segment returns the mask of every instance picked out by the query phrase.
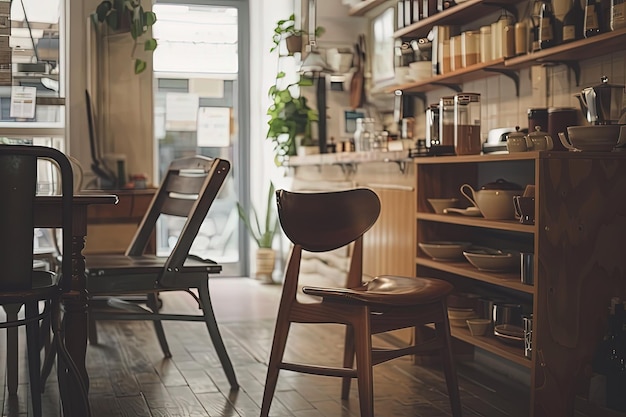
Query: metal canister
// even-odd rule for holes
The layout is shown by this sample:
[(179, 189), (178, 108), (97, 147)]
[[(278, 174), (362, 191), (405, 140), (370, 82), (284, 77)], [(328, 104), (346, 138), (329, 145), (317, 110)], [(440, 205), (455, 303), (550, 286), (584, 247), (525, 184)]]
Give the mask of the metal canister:
[(430, 104), (426, 111), (426, 147), (436, 146), (440, 145), (439, 124), (439, 104)]

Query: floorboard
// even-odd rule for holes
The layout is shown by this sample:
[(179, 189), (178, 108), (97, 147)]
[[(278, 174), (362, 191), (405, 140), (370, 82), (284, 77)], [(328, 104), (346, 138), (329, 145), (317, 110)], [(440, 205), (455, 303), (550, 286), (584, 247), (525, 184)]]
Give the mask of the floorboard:
[[(239, 392), (231, 392), (203, 323), (169, 322), (164, 324), (172, 355), (172, 359), (164, 359), (150, 322), (98, 322), (99, 345), (88, 346), (87, 366), (90, 377), (90, 402), (94, 417), (239, 417), (259, 415), (266, 368), (280, 292), (279, 285), (265, 285), (248, 278), (216, 278), (211, 281), (211, 291), (218, 323), (241, 386)], [(384, 417), (437, 417), (450, 416), (446, 387), (441, 370), (436, 366), (417, 366), (407, 357), (376, 366), (374, 373), (375, 414)], [(340, 379), (296, 374), (283, 371), (280, 376), (270, 415), (274, 417), (359, 417), (357, 383), (352, 383), (350, 400), (340, 400)], [(471, 417), (522, 417), (528, 415), (528, 387), (477, 371), (475, 364), (459, 363), (459, 376), (464, 415)], [(339, 326), (330, 325), (316, 326), (298, 325), (293, 328), (288, 341), (287, 358), (301, 360), (322, 359), (328, 364), (339, 364), (343, 335)], [(18, 395), (10, 398), (5, 388), (2, 397), (2, 417), (32, 417), (28, 390), (23, 331), (20, 335), (20, 370)], [(43, 400), (45, 417), (61, 416), (55, 373), (48, 380)], [(197, 310), (188, 295), (165, 294), (163, 298), (165, 311)], [(5, 378), (5, 361), (0, 359), (0, 377)], [(0, 333), (0, 352), (5, 352), (5, 337)]]

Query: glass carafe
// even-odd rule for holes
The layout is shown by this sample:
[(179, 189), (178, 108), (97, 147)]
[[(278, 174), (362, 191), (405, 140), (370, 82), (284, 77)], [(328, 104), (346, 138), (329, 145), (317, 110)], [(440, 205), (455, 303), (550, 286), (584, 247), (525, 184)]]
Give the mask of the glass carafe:
[(455, 153), (459, 155), (481, 154), (481, 138), (480, 134), (481, 118), (480, 94), (476, 93), (459, 93), (454, 96), (454, 139)]
[(455, 126), (454, 121), (454, 99), (453, 95), (448, 97), (441, 97), (439, 104), (439, 145), (446, 145), (453, 146), (454, 144)]
[(357, 118), (356, 121), (356, 129), (354, 134), (355, 150), (356, 152), (371, 151), (371, 143), (374, 138), (374, 118)]

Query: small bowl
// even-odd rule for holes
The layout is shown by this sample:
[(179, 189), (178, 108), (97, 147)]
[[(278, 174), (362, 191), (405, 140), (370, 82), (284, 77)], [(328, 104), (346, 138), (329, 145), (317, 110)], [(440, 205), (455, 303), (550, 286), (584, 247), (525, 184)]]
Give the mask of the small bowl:
[(457, 198), (428, 198), (427, 200), (433, 209), (435, 213), (440, 214), (444, 214), (444, 209), (449, 208), (456, 208), (459, 201)]
[(437, 241), (436, 242), (420, 243), (418, 245), (426, 254), (435, 260), (441, 260), (445, 261), (452, 260), (457, 260), (463, 257), (463, 251), (467, 249), (471, 246), (471, 242)]
[(571, 126), (567, 127), (568, 138), (574, 148), (584, 151), (610, 151), (617, 146), (622, 146), (626, 138), (621, 136), (621, 125), (594, 125), (590, 126)]
[(474, 318), (472, 319), (466, 319), (466, 323), (472, 336), (482, 336), (486, 334), (490, 327), (491, 323), (491, 319)]
[(498, 272), (510, 271), (520, 267), (520, 256), (519, 252), (508, 250), (496, 250), (488, 248), (472, 248), (472, 249), (464, 251), (463, 254), (468, 261), (475, 267), (480, 270), (487, 271)]

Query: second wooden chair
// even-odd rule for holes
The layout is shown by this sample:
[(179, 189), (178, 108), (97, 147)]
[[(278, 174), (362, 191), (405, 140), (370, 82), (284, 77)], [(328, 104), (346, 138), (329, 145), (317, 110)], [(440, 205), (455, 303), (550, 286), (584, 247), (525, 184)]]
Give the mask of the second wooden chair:
[[(362, 278), (363, 234), (375, 224), (380, 212), (380, 201), (374, 192), (368, 189), (356, 189), (346, 191), (323, 193), (295, 193), (282, 190), (277, 191), (278, 213), (283, 230), (292, 243), (293, 247), (285, 275), (284, 283), (270, 356), (260, 417), (268, 416), (280, 369), (343, 378), (342, 399), (348, 399), (351, 379), (357, 377), (361, 417), (374, 416), (373, 366), (401, 356), (437, 351), (441, 354), (453, 416), (461, 416), (461, 405), (455, 368), (453, 362), (446, 298), (453, 288), (448, 282), (436, 279), (417, 277), (381, 276), (364, 283)], [(338, 323), (346, 326), (343, 367), (333, 367), (287, 362), (284, 355), (291, 323)], [(351, 259), (345, 287), (335, 288), (304, 286), (303, 292), (320, 298), (321, 302), (305, 303), (296, 300), (302, 252), (326, 252), (348, 245), (353, 244)], [(406, 347), (381, 349), (372, 346), (372, 335), (404, 328), (413, 328), (434, 323), (434, 337)]]

